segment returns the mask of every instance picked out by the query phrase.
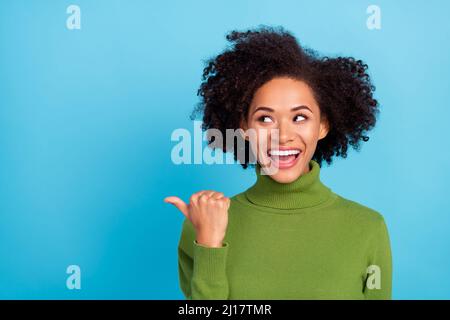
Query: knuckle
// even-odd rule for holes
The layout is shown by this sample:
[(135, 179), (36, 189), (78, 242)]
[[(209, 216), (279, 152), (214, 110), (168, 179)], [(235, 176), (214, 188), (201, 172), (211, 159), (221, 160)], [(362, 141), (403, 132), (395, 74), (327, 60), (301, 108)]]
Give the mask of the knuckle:
[(220, 207), (223, 208), (226, 206), (226, 201), (225, 201), (221, 199), (220, 198), (219, 203)]
[(208, 198), (208, 204), (214, 204), (215, 203), (215, 199), (213, 198)]

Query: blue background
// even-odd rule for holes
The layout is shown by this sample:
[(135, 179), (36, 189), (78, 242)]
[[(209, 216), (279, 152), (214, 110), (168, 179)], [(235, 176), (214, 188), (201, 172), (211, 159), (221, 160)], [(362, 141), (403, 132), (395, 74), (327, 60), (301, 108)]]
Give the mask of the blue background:
[[(181, 1), (10, 1), (0, 2), (0, 298), (80, 299), (183, 299), (178, 283), (176, 249), (184, 215), (162, 200), (169, 195), (178, 195), (187, 201), (191, 194), (202, 189), (219, 190), (230, 196), (241, 192), (254, 183), (254, 171), (245, 171), (238, 165), (174, 165), (169, 155), (174, 144), (169, 138), (175, 128), (194, 129), (188, 116), (198, 99), (196, 95), (205, 59), (218, 53), (226, 47), (225, 34), (232, 29), (243, 29), (263, 24), (280, 25), (293, 32), (300, 42), (325, 54), (354, 56), (367, 62), (382, 107), (378, 123), (360, 152), (350, 151), (348, 158), (335, 160), (331, 167), (322, 167), (321, 179), (338, 194), (373, 208), (384, 215), (390, 232), (394, 263), (393, 299), (450, 299), (450, 227), (448, 187), (450, 154), (447, 129), (449, 116), (450, 26), (448, 1)], [(82, 271), (81, 290), (67, 290), (66, 285), (66, 267), (72, 264), (80, 265)], [(68, 30), (66, 9), (71, 3), (81, 7), (81, 30)], [(368, 30), (366, 9), (371, 3), (381, 7), (381, 30)]]

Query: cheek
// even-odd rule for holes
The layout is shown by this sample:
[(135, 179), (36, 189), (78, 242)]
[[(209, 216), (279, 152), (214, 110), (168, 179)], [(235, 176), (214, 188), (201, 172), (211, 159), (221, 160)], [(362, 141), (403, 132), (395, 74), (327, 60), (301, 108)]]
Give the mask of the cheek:
[(318, 131), (316, 127), (317, 126), (311, 125), (307, 126), (304, 126), (300, 129), (299, 129), (298, 133), (302, 138), (306, 144), (312, 143), (316, 140), (317, 140), (318, 135)]
[(311, 153), (314, 152), (315, 148), (316, 148), (319, 137), (320, 131), (319, 133), (320, 126), (317, 124), (312, 124), (311, 126), (305, 127), (301, 134), (303, 141), (306, 146), (307, 150), (307, 153)]
[(267, 148), (267, 147), (270, 142), (270, 129), (266, 128), (256, 128), (255, 131), (255, 137), (254, 139), (255, 143), (254, 150), (256, 150), (260, 148)]
[(313, 144), (317, 141), (319, 134), (319, 125), (312, 121), (310, 121), (298, 125), (293, 128), (293, 134), (299, 138), (303, 143), (307, 145), (309, 144)]

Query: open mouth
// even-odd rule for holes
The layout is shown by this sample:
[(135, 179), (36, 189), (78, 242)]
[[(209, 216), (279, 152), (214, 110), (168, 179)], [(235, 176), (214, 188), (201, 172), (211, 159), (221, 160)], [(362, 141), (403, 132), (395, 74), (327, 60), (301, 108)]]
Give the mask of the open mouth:
[(276, 166), (283, 169), (292, 167), (297, 161), (300, 156), (302, 152), (301, 150), (296, 148), (291, 148), (293, 149), (278, 149), (268, 150), (268, 155)]

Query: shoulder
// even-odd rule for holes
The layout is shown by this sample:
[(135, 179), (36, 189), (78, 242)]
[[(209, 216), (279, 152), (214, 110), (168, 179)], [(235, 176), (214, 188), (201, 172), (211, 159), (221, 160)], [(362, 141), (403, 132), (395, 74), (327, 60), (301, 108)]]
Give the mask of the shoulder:
[(370, 229), (376, 231), (385, 228), (385, 220), (383, 214), (377, 210), (361, 203), (344, 197), (340, 195), (337, 195), (336, 204), (340, 211), (343, 215), (354, 223), (363, 226), (365, 230)]
[(359, 218), (371, 221), (378, 221), (384, 219), (383, 215), (380, 212), (373, 208), (356, 201), (346, 198), (338, 194), (336, 202), (341, 206), (346, 209), (347, 212)]

